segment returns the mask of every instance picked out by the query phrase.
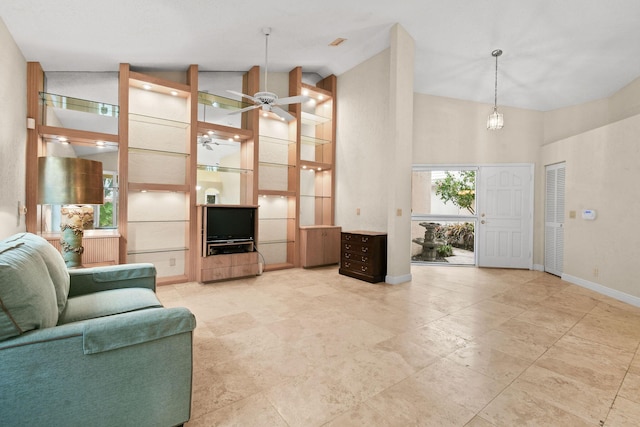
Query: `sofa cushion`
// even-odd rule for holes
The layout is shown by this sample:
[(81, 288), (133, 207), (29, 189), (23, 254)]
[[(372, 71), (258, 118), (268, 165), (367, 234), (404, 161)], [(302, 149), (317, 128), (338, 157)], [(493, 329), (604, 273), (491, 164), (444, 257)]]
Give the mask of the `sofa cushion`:
[(34, 329), (52, 327), (56, 325), (58, 320), (58, 309), (55, 289), (44, 260), (26, 242), (16, 235), (0, 242), (0, 341), (13, 337)]
[(148, 308), (156, 308), (163, 307), (152, 290), (144, 288), (123, 288), (103, 291), (77, 296), (68, 299), (65, 309), (61, 315), (58, 324), (63, 324), (95, 318), (140, 310)]
[(21, 233), (13, 236), (12, 241), (20, 242), (23, 241), (42, 257), (47, 267), (56, 292), (58, 311), (60, 315), (64, 309), (69, 291), (70, 283), (70, 277), (66, 265), (62, 256), (55, 247), (42, 237), (31, 233)]

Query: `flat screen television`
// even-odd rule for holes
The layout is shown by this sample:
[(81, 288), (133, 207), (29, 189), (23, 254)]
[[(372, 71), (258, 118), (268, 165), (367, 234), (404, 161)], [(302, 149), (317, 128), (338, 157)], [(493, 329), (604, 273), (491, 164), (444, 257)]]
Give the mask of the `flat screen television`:
[(256, 208), (250, 207), (228, 207), (206, 206), (206, 237), (207, 243), (241, 242), (252, 241), (254, 240)]

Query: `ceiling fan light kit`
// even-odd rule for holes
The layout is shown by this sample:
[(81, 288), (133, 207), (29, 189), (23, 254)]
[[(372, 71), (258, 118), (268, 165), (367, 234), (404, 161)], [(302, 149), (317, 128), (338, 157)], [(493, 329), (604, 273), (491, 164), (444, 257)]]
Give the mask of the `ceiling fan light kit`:
[(235, 91), (229, 90), (227, 91), (237, 96), (246, 98), (252, 101), (254, 105), (233, 111), (227, 114), (237, 114), (259, 108), (261, 108), (264, 116), (268, 116), (268, 113), (273, 113), (285, 121), (290, 122), (296, 118), (281, 107), (286, 105), (306, 102), (311, 98), (307, 96), (295, 96), (280, 98), (274, 93), (268, 91), (268, 41), (271, 31), (271, 27), (266, 27), (261, 30), (265, 36), (265, 58), (264, 91), (258, 92), (252, 96)]
[(499, 49), (495, 49), (491, 54), (496, 59), (495, 72), (494, 101), (494, 107), (493, 111), (489, 116), (487, 122), (487, 130), (497, 130), (502, 129), (504, 125), (504, 121), (503, 114), (499, 113), (497, 109), (497, 103), (498, 67), (498, 57), (502, 55), (503, 51)]

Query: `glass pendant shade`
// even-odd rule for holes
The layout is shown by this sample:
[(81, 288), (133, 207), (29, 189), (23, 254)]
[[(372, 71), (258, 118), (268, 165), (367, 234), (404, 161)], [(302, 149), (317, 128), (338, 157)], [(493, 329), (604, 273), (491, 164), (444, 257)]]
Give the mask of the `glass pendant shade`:
[(490, 130), (498, 130), (503, 128), (504, 124), (503, 114), (499, 113), (498, 113), (497, 109), (494, 109), (493, 113), (489, 115), (487, 122), (487, 129)]

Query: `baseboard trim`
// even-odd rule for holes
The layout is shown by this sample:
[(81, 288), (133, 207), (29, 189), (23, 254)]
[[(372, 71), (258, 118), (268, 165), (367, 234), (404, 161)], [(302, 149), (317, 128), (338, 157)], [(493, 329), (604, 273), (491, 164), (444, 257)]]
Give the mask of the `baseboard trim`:
[(408, 275), (396, 276), (391, 276), (387, 275), (385, 278), (385, 282), (392, 285), (399, 284), (411, 281), (412, 279), (412, 275), (410, 274), (406, 274)]
[(640, 308), (640, 298), (593, 282), (577, 277), (566, 274), (562, 274), (561, 279), (571, 283), (591, 290), (610, 297)]
[(538, 264), (533, 264), (533, 265), (532, 269), (536, 271), (544, 271), (544, 265)]

